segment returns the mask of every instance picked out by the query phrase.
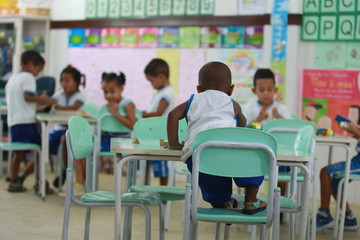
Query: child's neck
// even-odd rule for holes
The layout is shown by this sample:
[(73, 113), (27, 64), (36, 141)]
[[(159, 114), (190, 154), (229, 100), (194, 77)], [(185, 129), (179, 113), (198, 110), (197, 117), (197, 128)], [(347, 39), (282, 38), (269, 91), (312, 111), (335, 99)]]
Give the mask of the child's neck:
[(268, 108), (266, 107), (272, 106), (274, 101), (273, 100), (270, 104), (266, 104), (258, 100), (258, 104), (262, 107)]
[(67, 92), (69, 93), (65, 92), (67, 99), (69, 99), (77, 92), (75, 91), (73, 92)]
[(171, 84), (168, 82), (167, 83), (163, 83), (165, 84), (160, 88), (157, 90), (160, 90), (168, 86), (169, 85)]

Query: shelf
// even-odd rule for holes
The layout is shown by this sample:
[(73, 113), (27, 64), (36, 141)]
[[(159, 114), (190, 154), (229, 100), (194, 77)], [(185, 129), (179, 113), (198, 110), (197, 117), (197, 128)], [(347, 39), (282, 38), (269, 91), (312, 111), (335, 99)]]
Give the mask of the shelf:
[(50, 20), (50, 18), (49, 16), (45, 16), (29, 15), (0, 15), (0, 23), (2, 20), (11, 19), (17, 19), (21, 18), (25, 20), (30, 20), (39, 21)]
[[(51, 21), (50, 26), (51, 29), (78, 28), (101, 28), (124, 27), (171, 27), (194, 26), (253, 26), (270, 25), (270, 14), (265, 14), (263, 15), (252, 15), (230, 16), (192, 16), (170, 17), (142, 18), (129, 18), (99, 19), (83, 20), (61, 21)], [(288, 14), (288, 25), (301, 25), (301, 14)]]

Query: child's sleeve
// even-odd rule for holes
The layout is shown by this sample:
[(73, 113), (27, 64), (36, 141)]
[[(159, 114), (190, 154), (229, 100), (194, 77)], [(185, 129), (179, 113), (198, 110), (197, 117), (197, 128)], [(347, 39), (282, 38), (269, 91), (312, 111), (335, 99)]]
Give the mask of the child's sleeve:
[(282, 104), (280, 106), (281, 108), (279, 112), (280, 115), (285, 119), (289, 119), (293, 118), (291, 116), (291, 114), (289, 110), (286, 105)]
[(84, 103), (85, 103), (85, 97), (83, 93), (79, 92), (78, 92), (75, 97), (75, 102), (78, 101)]
[(29, 93), (35, 95), (36, 95), (36, 85), (35, 78), (29, 75), (24, 75), (24, 78), (22, 80), (22, 85), (21, 83), (23, 93)]

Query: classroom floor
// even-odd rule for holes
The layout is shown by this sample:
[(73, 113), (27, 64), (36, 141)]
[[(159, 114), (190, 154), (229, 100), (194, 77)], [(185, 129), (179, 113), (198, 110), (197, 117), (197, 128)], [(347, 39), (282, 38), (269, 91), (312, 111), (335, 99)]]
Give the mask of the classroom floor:
[[(7, 184), (4, 177), (0, 179), (0, 240), (7, 240), (21, 239), (32, 240), (40, 240), (61, 239), (62, 224), (63, 216), (63, 206), (64, 198), (54, 195), (47, 196), (44, 202), (39, 196), (35, 195), (32, 189), (34, 179), (31, 175), (24, 184), (28, 190), (23, 193), (7, 193)], [(114, 233), (113, 226), (114, 212), (113, 208), (105, 207), (103, 208), (93, 208), (91, 219), (91, 239), (113, 239)], [(73, 205), (72, 204), (69, 231), (69, 240), (83, 239), (83, 229), (85, 212), (85, 208)], [(166, 239), (171, 240), (182, 239), (182, 215), (183, 205), (181, 201), (177, 201), (173, 203), (171, 215), (171, 222), (170, 229), (166, 234)], [(143, 213), (135, 208), (133, 220), (133, 240), (144, 239), (143, 227), (144, 223)], [(199, 239), (214, 238), (215, 225), (210, 223), (205, 223), (201, 222), (199, 226)], [(239, 230), (234, 224), (230, 231), (230, 239), (250, 239), (246, 226), (241, 226)], [(150, 207), (152, 219), (152, 239), (158, 239), (158, 207)], [(100, 174), (100, 188), (104, 190), (112, 190), (113, 180), (112, 175), (106, 174)], [(328, 230), (317, 234), (317, 239), (322, 240), (332, 239), (332, 230)], [(360, 239), (360, 230), (355, 232), (345, 232), (344, 239)], [(281, 239), (288, 239), (288, 224), (281, 224)], [(356, 216), (360, 217), (360, 210), (359, 206), (354, 206), (353, 210)], [(53, 176), (49, 171), (46, 177), (51, 181)], [(177, 183), (180, 186), (184, 183)]]

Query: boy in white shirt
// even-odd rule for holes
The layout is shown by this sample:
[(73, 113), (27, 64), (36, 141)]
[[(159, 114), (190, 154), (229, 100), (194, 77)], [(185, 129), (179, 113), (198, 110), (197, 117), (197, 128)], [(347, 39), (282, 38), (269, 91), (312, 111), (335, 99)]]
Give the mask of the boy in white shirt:
[[(211, 62), (206, 64), (200, 69), (197, 89), (198, 94), (191, 96), (189, 100), (177, 106), (169, 113), (167, 129), (170, 149), (183, 149), (184, 153), (182, 160), (187, 164), (189, 171), (192, 171), (192, 146), (195, 136), (200, 132), (209, 129), (225, 127), (245, 127), (246, 123), (246, 119), (242, 113), (240, 105), (234, 101), (230, 97), (234, 87), (231, 83), (231, 72), (227, 65), (220, 62)], [(199, 183), (204, 201), (208, 202), (215, 208), (219, 208), (236, 207), (236, 201), (231, 199), (232, 189), (232, 178), (228, 177), (223, 177), (206, 174), (199, 172)], [(263, 210), (267, 207), (265, 203), (257, 199), (257, 192), (265, 176), (256, 176), (258, 177), (240, 178), (233, 178), (237, 186), (246, 188), (245, 200), (245, 205), (242, 211), (245, 214), (251, 215)], [(184, 117), (187, 118), (188, 125), (187, 137), (184, 148), (178, 141), (178, 121)]]
[[(169, 80), (169, 75), (170, 75), (168, 63), (162, 59), (155, 58), (149, 62), (144, 71), (146, 77), (148, 81), (150, 81), (154, 89), (159, 91), (155, 94), (154, 94), (150, 104), (146, 112), (142, 112), (143, 118), (159, 116), (167, 116), (169, 112), (173, 109), (175, 102), (175, 97), (174, 92)], [(168, 167), (167, 161), (162, 161), (151, 161), (153, 168), (154, 172), (154, 176), (160, 178), (160, 185), (167, 185), (169, 172)]]
[(254, 76), (254, 86), (252, 90), (255, 95), (257, 95), (258, 99), (250, 102), (245, 105), (244, 110), (244, 114), (247, 120), (247, 126), (253, 122), (258, 122), (263, 124), (274, 119), (283, 119), (281, 118), (289, 119), (291, 118), (291, 114), (286, 106), (274, 100), (274, 96), (277, 92), (275, 77), (273, 72), (269, 69), (258, 69)]
[[(7, 121), (11, 135), (12, 142), (17, 142), (32, 143), (41, 145), (41, 138), (35, 123), (36, 105), (52, 105), (55, 101), (46, 95), (36, 96), (36, 82), (34, 77), (43, 69), (45, 62), (41, 55), (37, 52), (33, 50), (25, 51), (21, 56), (21, 71), (12, 75), (7, 84), (5, 89), (7, 106), (8, 106)], [(24, 171), (18, 176), (21, 161), (24, 159), (26, 151), (16, 151), (14, 154), (11, 178), (8, 188), (8, 192), (22, 192), (27, 190), (23, 187), (23, 183), (26, 177), (33, 172), (34, 166), (34, 161), (32, 160), (27, 166)], [(47, 195), (53, 192), (49, 187), (47, 182)]]

